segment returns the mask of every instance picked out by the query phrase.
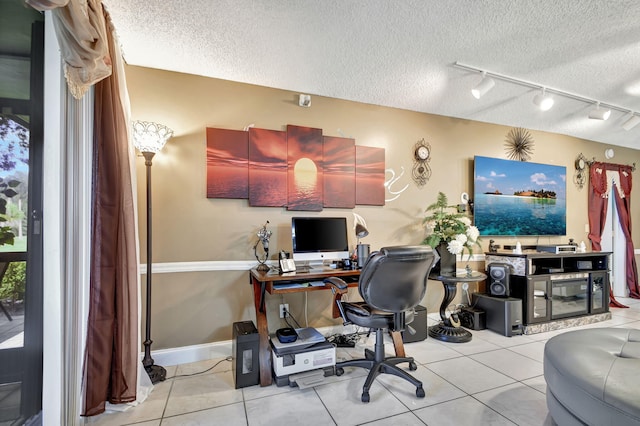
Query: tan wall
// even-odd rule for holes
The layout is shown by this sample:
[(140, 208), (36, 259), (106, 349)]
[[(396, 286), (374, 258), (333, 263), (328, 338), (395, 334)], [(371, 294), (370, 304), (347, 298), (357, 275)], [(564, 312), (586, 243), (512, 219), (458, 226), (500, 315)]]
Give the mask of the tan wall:
[[(357, 144), (385, 148), (387, 167), (406, 174), (395, 186), (410, 185), (400, 198), (383, 207), (359, 206), (353, 210), (366, 219), (370, 234), (364, 241), (374, 249), (387, 245), (420, 243), (425, 235), (421, 223), (425, 207), (434, 202), (438, 191), (445, 192), (453, 204), (463, 192), (473, 193), (473, 155), (506, 158), (504, 141), (510, 127), (413, 112), (317, 96), (313, 96), (311, 109), (297, 106), (297, 93), (189, 75), (130, 66), (126, 70), (134, 120), (156, 121), (172, 128), (176, 134), (153, 160), (153, 258), (154, 263), (202, 261), (249, 261), (254, 259), (252, 248), (257, 230), (268, 220), (274, 233), (271, 240), (272, 254), (281, 249), (290, 250), (290, 217), (301, 214), (281, 208), (249, 208), (247, 200), (206, 199), (205, 127), (241, 129), (250, 124), (258, 128), (282, 130), (289, 124), (322, 128), (325, 135), (354, 137)], [(154, 274), (153, 288), (152, 331), (155, 349), (177, 347), (230, 339), (232, 322), (254, 318), (251, 289), (247, 271), (219, 271), (213, 272)], [(519, 238), (521, 244), (566, 243), (569, 237), (588, 243), (585, 231), (587, 199), (587, 189), (578, 190), (573, 183), (575, 157), (581, 152), (589, 159), (604, 160), (604, 149), (610, 146), (561, 135), (531, 131), (535, 143), (532, 161), (567, 166), (567, 237)], [(431, 179), (423, 188), (418, 188), (410, 179), (414, 144), (423, 137), (432, 146)], [(330, 291), (308, 294), (307, 315), (310, 325), (323, 326), (340, 323), (329, 318)], [(141, 208), (140, 221), (142, 262), (146, 262), (145, 243), (145, 186), (144, 163), (141, 157), (138, 161), (138, 201)], [(441, 283), (430, 281), (425, 304), (430, 313), (437, 311), (443, 293)], [(304, 296), (299, 294), (284, 298), (300, 322), (304, 320)], [(640, 151), (615, 147), (616, 160), (626, 164), (640, 161)], [(279, 296), (266, 299), (272, 331), (281, 326), (277, 317), (277, 305), (283, 299)], [(307, 212), (311, 215), (344, 216), (352, 223), (352, 209), (326, 209), (320, 213)], [(495, 238), (497, 244), (515, 244), (518, 238)], [(639, 196), (634, 188), (632, 211), (638, 211)], [(633, 239), (638, 242), (640, 229), (636, 226)], [(485, 237), (483, 250), (489, 245)]]

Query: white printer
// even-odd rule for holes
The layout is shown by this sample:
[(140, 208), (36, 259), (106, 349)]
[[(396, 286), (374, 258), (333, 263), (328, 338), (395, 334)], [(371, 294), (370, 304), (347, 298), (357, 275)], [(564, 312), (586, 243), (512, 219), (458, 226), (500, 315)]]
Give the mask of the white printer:
[(279, 386), (290, 384), (290, 376), (298, 373), (307, 372), (313, 370), (319, 370), (317, 376), (323, 377), (334, 374), (334, 368), (336, 360), (336, 353), (335, 346), (326, 340), (326, 338), (313, 327), (296, 329), (299, 338), (294, 342), (288, 343), (281, 343), (274, 334), (271, 337), (271, 344), (273, 356), (273, 367), (276, 384)]

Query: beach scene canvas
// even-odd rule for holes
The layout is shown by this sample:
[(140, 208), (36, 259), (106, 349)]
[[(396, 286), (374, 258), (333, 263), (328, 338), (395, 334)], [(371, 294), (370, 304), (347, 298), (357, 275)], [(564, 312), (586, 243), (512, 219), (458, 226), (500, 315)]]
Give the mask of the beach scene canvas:
[(480, 231), (480, 235), (493, 236), (555, 236), (566, 235), (566, 167), (560, 166), (476, 156), (474, 160), (474, 223)]

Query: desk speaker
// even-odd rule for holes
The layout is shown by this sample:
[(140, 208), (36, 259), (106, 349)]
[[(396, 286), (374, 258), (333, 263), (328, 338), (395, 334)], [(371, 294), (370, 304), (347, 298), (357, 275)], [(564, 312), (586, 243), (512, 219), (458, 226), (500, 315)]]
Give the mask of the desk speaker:
[(488, 294), (493, 297), (510, 297), (510, 285), (509, 281), (510, 271), (510, 265), (503, 263), (492, 263), (487, 266), (488, 280)]

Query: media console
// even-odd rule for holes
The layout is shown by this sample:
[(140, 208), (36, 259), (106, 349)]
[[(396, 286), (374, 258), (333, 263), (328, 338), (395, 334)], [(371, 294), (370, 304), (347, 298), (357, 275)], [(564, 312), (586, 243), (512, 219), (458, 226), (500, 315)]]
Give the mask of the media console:
[(588, 252), (584, 253), (570, 252), (551, 253), (547, 252), (532, 252), (517, 254), (503, 252), (493, 253), (485, 253), (486, 266), (492, 263), (501, 263), (510, 265), (508, 296), (521, 299), (523, 308), (523, 324), (528, 325), (549, 322), (555, 320), (609, 312), (609, 269), (611, 252)]

